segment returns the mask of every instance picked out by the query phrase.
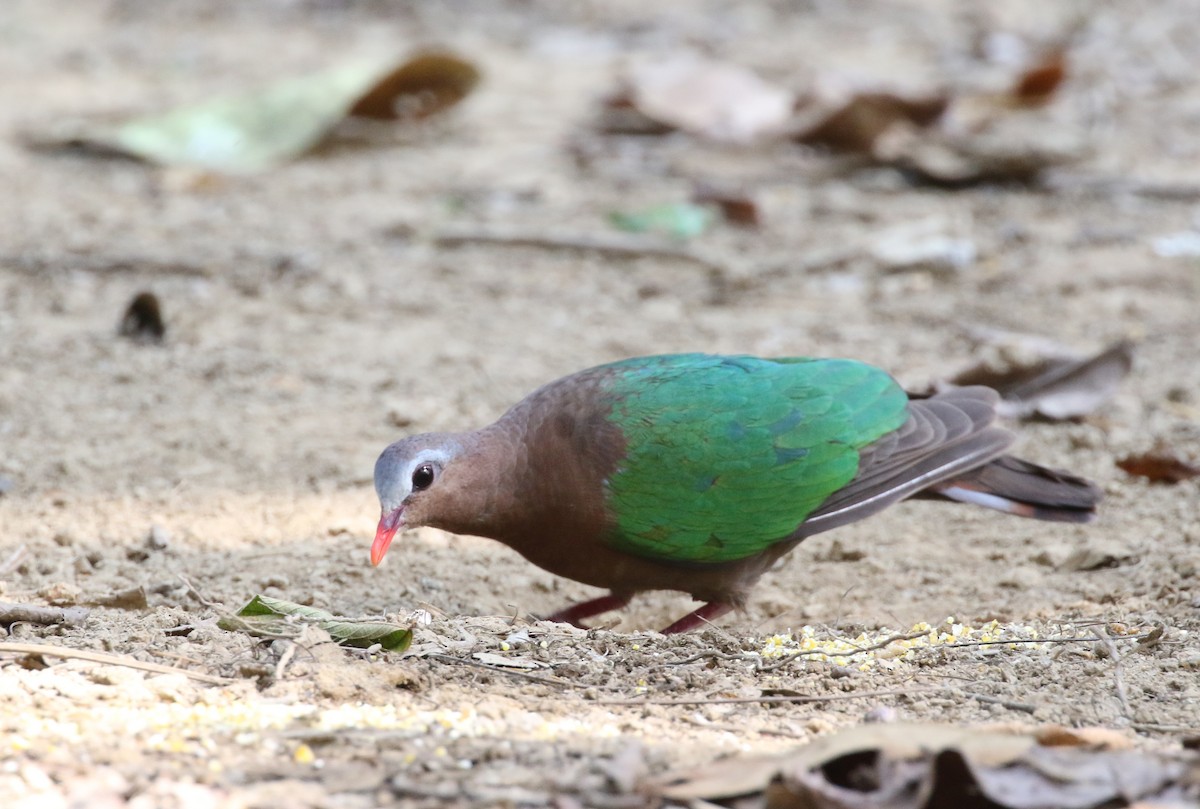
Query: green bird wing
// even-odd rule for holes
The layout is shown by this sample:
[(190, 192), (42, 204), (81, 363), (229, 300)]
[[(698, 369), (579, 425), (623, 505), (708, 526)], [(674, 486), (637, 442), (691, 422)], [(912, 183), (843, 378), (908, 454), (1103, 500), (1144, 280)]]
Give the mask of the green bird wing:
[(901, 426), (907, 418), (907, 395), (886, 372), (863, 363), (836, 359), (727, 357), (703, 355), (668, 355), (630, 360), (610, 365), (611, 422), (623, 430), (627, 452), (607, 482), (606, 499), (617, 523), (613, 546), (635, 555), (669, 561), (719, 563), (755, 555), (791, 535), (828, 496), (852, 480), (858, 471), (859, 449)]

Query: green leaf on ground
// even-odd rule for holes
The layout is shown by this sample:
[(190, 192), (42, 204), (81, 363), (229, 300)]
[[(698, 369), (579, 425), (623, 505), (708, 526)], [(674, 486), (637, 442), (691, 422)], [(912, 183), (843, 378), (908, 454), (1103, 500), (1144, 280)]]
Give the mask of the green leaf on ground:
[(673, 203), (654, 207), (635, 212), (612, 212), (609, 217), (611, 222), (617, 227), (623, 230), (636, 233), (655, 232), (663, 233), (678, 239), (685, 240), (702, 234), (711, 224), (716, 216), (710, 207), (689, 203)]
[(473, 64), (448, 53), (426, 53), (397, 66), (394, 58), (357, 59), (310, 75), (285, 79), (252, 91), (209, 100), (127, 120), (115, 125), (84, 123), (73, 133), (32, 138), (37, 146), (73, 145), (108, 153), (113, 152), (160, 164), (188, 166), (228, 173), (250, 173), (269, 169), (313, 149), (347, 116), (384, 120), (424, 118), (452, 106), (471, 92), (481, 76)]
[(338, 643), (359, 648), (368, 648), (377, 644), (387, 651), (405, 651), (411, 644), (413, 631), (386, 622), (349, 620), (317, 608), (261, 595), (257, 595), (233, 616), (222, 617), (218, 622), (219, 627), (228, 631), (244, 631), (257, 636), (288, 636), (297, 634), (297, 628), (305, 624), (313, 624), (326, 631)]

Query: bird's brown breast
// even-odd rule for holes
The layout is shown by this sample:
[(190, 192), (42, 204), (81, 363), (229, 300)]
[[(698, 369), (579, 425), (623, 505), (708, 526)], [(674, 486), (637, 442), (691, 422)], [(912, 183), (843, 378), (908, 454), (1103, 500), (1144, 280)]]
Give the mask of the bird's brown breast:
[(624, 433), (607, 419), (613, 405), (604, 385), (605, 373), (573, 376), (534, 392), (490, 427), (480, 432), (479, 460), (476, 465), (480, 486), (492, 486), (494, 490), (486, 499), (485, 523), (438, 527), (494, 538), (513, 548), (532, 563), (557, 575), (621, 593), (663, 589), (687, 592), (700, 599), (740, 603), (751, 586), (779, 554), (714, 565), (684, 564), (635, 556), (615, 549), (612, 542), (618, 525), (607, 503), (607, 480), (618, 469), (626, 449)]

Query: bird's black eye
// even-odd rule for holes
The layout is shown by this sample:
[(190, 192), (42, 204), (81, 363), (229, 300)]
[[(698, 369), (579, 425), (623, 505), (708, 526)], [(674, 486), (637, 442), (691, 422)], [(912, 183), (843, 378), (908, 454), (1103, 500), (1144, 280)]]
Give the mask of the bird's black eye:
[(423, 490), (429, 487), (433, 483), (435, 476), (434, 467), (430, 464), (426, 463), (419, 466), (415, 469), (412, 475), (412, 491), (418, 491)]

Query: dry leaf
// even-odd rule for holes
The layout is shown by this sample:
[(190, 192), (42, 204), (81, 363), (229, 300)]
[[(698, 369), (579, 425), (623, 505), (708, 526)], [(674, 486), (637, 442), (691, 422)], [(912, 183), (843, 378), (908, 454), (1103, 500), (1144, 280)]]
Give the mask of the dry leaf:
[(761, 226), (761, 218), (757, 203), (747, 195), (706, 186), (702, 186), (695, 191), (692, 198), (695, 203), (715, 205), (719, 209), (724, 220), (732, 224), (748, 228), (756, 229)]
[(422, 118), (449, 107), (470, 92), (478, 80), (478, 71), (467, 62), (448, 54), (425, 54), (396, 67), (394, 58), (359, 58), (308, 76), (287, 78), (253, 91), (209, 100), (113, 124), (90, 122), (63, 125), (50, 134), (34, 134), (26, 139), (33, 148), (74, 148), (105, 155), (117, 154), (169, 166), (184, 166), (226, 173), (248, 173), (266, 170), (311, 150), (348, 118)]
[(660, 232), (679, 240), (685, 240), (701, 235), (709, 226), (716, 217), (710, 208), (692, 203), (669, 203), (635, 211), (614, 211), (609, 214), (609, 221), (621, 230), (636, 233)]
[(101, 596), (87, 599), (85, 603), (96, 606), (103, 606), (120, 609), (137, 610), (147, 609), (149, 605), (145, 588), (141, 586), (135, 586)]
[(880, 134), (871, 150), (875, 161), (895, 167), (916, 182), (944, 188), (962, 188), (987, 183), (1035, 183), (1047, 169), (1075, 162), (1086, 154), (1086, 140), (1082, 131), (1068, 128), (1033, 111), (1050, 100), (1066, 76), (1066, 53), (1058, 48), (1019, 76), (1007, 92), (996, 95), (960, 96), (953, 99), (935, 127), (892, 127)]
[[(961, 188), (988, 182), (1034, 182), (1046, 169), (1073, 162), (1086, 153), (1082, 136), (1031, 112), (1012, 109), (1016, 106), (1033, 107), (1034, 101), (996, 103), (996, 96), (955, 98), (944, 94), (906, 97), (887, 92), (862, 92), (834, 105), (816, 102), (801, 106), (789, 128), (798, 142), (868, 157), (872, 163), (891, 166), (920, 183), (949, 188)], [(1035, 82), (1030, 92), (1038, 90)]]
[[(671, 776), (659, 782), (657, 794), (675, 801), (726, 801), (735, 797), (739, 806), (764, 806), (773, 809), (992, 809), (1098, 809), (1137, 802), (1194, 802), (1200, 798), (1200, 755), (1181, 751), (1173, 753), (1112, 749), (1111, 732), (1077, 731), (1080, 743), (1044, 745), (1036, 734), (1000, 732), (934, 725), (863, 725), (817, 740), (787, 755), (726, 760), (705, 768)], [(1060, 728), (1047, 736), (1057, 742), (1063, 741)]]
[[(1037, 746), (1014, 767), (992, 769), (968, 765), (980, 791), (997, 805), (1010, 809), (1033, 809), (1050, 806), (1066, 809), (1099, 809), (1120, 804), (1129, 800), (1169, 793), (1175, 785), (1187, 778), (1187, 765), (1177, 757), (1159, 756), (1131, 750), (1111, 751), (1093, 751), (1082, 748)], [(1193, 795), (1200, 799), (1200, 791)]]
[(630, 73), (627, 90), (622, 94), (638, 112), (651, 121), (719, 142), (748, 143), (778, 134), (790, 118), (794, 98), (790, 91), (770, 84), (748, 70), (737, 66), (690, 56), (680, 56), (669, 60), (642, 65)]
[(1137, 555), (1122, 546), (1093, 544), (1080, 547), (1069, 554), (1066, 559), (1058, 565), (1058, 569), (1066, 571), (1089, 571), (1119, 567), (1135, 563), (1138, 559)]
[(633, 72), (623, 88), (603, 103), (599, 125), (602, 131), (629, 134), (661, 134), (678, 129), (719, 141), (742, 143), (781, 138), (842, 153), (860, 155), (872, 164), (891, 166), (918, 183), (956, 189), (985, 183), (1037, 181), (1046, 169), (1074, 162), (1086, 154), (1084, 134), (1035, 114), (1035, 109), (1050, 99), (1066, 76), (1065, 52), (1057, 49), (1017, 78), (1008, 92), (981, 96), (952, 96), (944, 91), (910, 96), (877, 88), (842, 94), (834, 98), (797, 100), (793, 93), (769, 84), (744, 69), (686, 56), (645, 66)]
[(480, 80), (480, 73), (474, 65), (450, 53), (427, 53), (416, 56), (381, 78), (355, 102), (348, 112), (350, 116), (384, 120), (406, 119), (410, 120), (424, 118), (457, 104), (473, 90)]
[(771, 779), (790, 758), (782, 755), (738, 756), (734, 755), (693, 769), (670, 772), (656, 780), (653, 789), (665, 798), (677, 801), (707, 800), (711, 801), (720, 800), (756, 793), (766, 788)]
[(547, 668), (548, 664), (526, 657), (511, 657), (483, 651), (472, 653), (472, 658), (485, 665), (507, 668), (522, 669), (532, 669)]
[(1053, 420), (1062, 420), (1081, 417), (1095, 410), (1113, 396), (1133, 365), (1133, 343), (1121, 340), (1093, 356), (1080, 359), (1048, 358), (1026, 365), (997, 370), (978, 364), (953, 376), (949, 381), (955, 385), (985, 385), (998, 391), (1004, 400), (998, 410), (1002, 415), (1019, 418), (1038, 416)]
[(820, 738), (787, 754), (767, 756), (731, 757), (698, 768), (667, 774), (656, 781), (658, 793), (669, 799), (684, 801), (696, 799), (716, 800), (750, 794), (765, 788), (773, 776), (784, 771), (796, 772), (821, 766), (840, 759), (870, 754), (875, 755), (882, 747), (896, 759), (920, 758), (929, 750), (955, 746), (970, 749), (993, 766), (1000, 766), (1016, 758), (1037, 742), (1030, 736), (990, 733), (944, 725), (900, 723), (862, 725)]
[(868, 92), (855, 95), (831, 111), (815, 114), (801, 110), (800, 114), (808, 118), (810, 123), (797, 126), (793, 139), (808, 145), (825, 147), (835, 151), (874, 155), (876, 142), (888, 131), (901, 125), (911, 129), (924, 129), (937, 122), (949, 105), (949, 97), (942, 95), (908, 98), (885, 92)]
[(1127, 735), (1112, 729), (1099, 727), (1068, 728), (1063, 726), (1053, 725), (1036, 730), (1036, 738), (1039, 744), (1046, 747), (1068, 746), (1110, 750), (1132, 750), (1133, 742)]
[(1046, 54), (1037, 64), (1027, 69), (1018, 79), (1009, 93), (1017, 103), (1033, 106), (1044, 104), (1050, 100), (1067, 75), (1065, 52), (1059, 49)]
[(916, 182), (943, 188), (964, 188), (986, 183), (1033, 183), (1048, 169), (1077, 161), (1086, 154), (1085, 140), (1078, 132), (1047, 121), (1040, 115), (1028, 111), (997, 108), (989, 100), (985, 119), (962, 122), (963, 111), (972, 101), (958, 101), (947, 116), (956, 121), (941, 128), (920, 130), (898, 127), (889, 130), (875, 146), (874, 155), (878, 162), (895, 167)]
[(638, 109), (629, 89), (625, 88), (609, 96), (602, 101), (596, 127), (602, 132), (610, 134), (639, 135), (659, 136), (675, 131), (676, 127), (653, 119)]
[(1149, 479), (1152, 482), (1174, 484), (1200, 476), (1200, 466), (1185, 461), (1169, 450), (1157, 449), (1152, 451), (1136, 455), (1131, 455), (1116, 461), (1116, 465), (1128, 474)]

